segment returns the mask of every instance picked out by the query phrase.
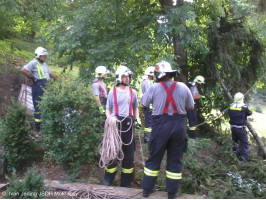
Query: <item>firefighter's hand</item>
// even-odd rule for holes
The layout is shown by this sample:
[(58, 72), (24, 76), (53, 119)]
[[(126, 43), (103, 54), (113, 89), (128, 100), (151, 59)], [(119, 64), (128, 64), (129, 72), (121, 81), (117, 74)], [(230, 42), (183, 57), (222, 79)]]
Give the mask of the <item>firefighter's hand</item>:
[(141, 127), (141, 119), (140, 118), (136, 118), (135, 121), (135, 127), (138, 129), (142, 128)]
[(101, 115), (105, 115), (105, 111), (102, 105), (101, 107), (100, 105), (99, 110), (99, 111)]

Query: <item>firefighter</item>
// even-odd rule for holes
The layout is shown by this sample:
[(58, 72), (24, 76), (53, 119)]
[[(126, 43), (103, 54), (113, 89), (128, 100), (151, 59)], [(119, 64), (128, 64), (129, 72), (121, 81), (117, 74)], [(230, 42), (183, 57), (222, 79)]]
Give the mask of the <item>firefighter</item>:
[[(143, 105), (143, 110), (145, 118), (145, 126), (144, 139), (144, 143), (147, 143), (148, 141), (151, 130), (152, 122), (151, 112), (151, 108), (149, 107), (144, 107)], [(144, 94), (153, 83), (154, 75), (154, 71), (155, 67), (151, 66), (149, 66), (145, 71), (144, 77), (145, 75), (146, 77), (145, 81), (144, 79), (141, 86), (142, 90), (142, 94)]]
[(230, 119), (229, 124), (230, 122), (232, 134), (232, 139), (234, 143), (233, 148), (233, 150), (241, 161), (248, 161), (248, 146), (249, 148), (248, 141), (248, 136), (245, 127), (247, 123), (247, 116), (248, 116), (252, 115), (252, 111), (250, 111), (244, 102), (244, 95), (239, 92), (234, 95), (234, 102), (232, 103), (230, 108), (228, 112)]
[[(116, 77), (115, 88), (109, 92), (107, 99), (106, 110), (106, 117), (115, 116), (120, 121), (118, 129), (121, 137), (123, 143), (122, 148), (123, 153), (124, 157), (122, 161), (121, 180), (121, 187), (131, 187), (131, 183), (133, 178), (134, 166), (134, 153), (135, 149), (134, 132), (134, 120), (136, 126), (139, 127), (141, 126), (141, 122), (139, 116), (138, 104), (136, 91), (129, 87), (130, 82), (133, 74), (131, 70), (125, 66), (120, 66), (115, 73)], [(113, 160), (105, 169), (104, 181), (103, 185), (110, 185), (114, 179), (117, 171), (118, 160)]]
[(40, 101), (46, 87), (47, 81), (51, 78), (56, 78), (56, 75), (52, 73), (48, 66), (45, 62), (48, 54), (47, 50), (42, 47), (38, 47), (35, 51), (35, 58), (27, 64), (21, 69), (21, 71), (26, 77), (31, 79), (33, 80), (32, 91), (32, 98), (35, 112), (34, 113), (35, 130), (40, 131), (41, 121), (41, 116), (40, 111), (38, 106), (38, 102)]
[(144, 175), (142, 183), (143, 187), (143, 197), (148, 197), (153, 190), (157, 178), (159, 174), (160, 166), (166, 150), (167, 152), (166, 181), (166, 190), (168, 193), (168, 198), (174, 198), (178, 190), (182, 178), (183, 154), (187, 150), (186, 129), (186, 111), (194, 109), (194, 101), (191, 93), (188, 87), (183, 83), (170, 80), (177, 75), (177, 70), (172, 70), (171, 65), (165, 61), (160, 61), (155, 68), (155, 75), (157, 83), (153, 84), (145, 93), (141, 99), (141, 103), (147, 108), (151, 103), (153, 105), (152, 114), (152, 118), (153, 122), (152, 127), (152, 131), (150, 136), (148, 146), (150, 156), (145, 163), (144, 171)]
[(105, 66), (98, 66), (95, 70), (95, 79), (94, 79), (92, 87), (93, 93), (94, 94), (96, 98), (96, 102), (99, 108), (100, 115), (101, 114), (105, 114), (105, 109), (107, 98), (107, 91), (106, 86), (104, 82), (104, 80), (110, 72)]
[(199, 93), (198, 88), (200, 85), (205, 83), (205, 80), (203, 76), (199, 75), (195, 77), (194, 81), (188, 83), (188, 86), (192, 94), (194, 101), (195, 101), (194, 108), (193, 110), (187, 112), (188, 124), (189, 122), (188, 135), (189, 137), (195, 139), (197, 138), (196, 131), (195, 133), (197, 122), (197, 103), (202, 97)]

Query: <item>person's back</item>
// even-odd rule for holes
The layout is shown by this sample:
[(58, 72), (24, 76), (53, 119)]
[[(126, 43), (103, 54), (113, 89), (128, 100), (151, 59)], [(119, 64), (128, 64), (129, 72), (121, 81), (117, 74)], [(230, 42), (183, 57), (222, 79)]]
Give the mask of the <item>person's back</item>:
[(143, 182), (143, 197), (148, 197), (152, 191), (159, 173), (161, 162), (167, 150), (166, 181), (166, 190), (168, 193), (168, 198), (174, 198), (177, 192), (182, 178), (183, 158), (183, 154), (186, 150), (187, 146), (186, 135), (186, 110), (190, 110), (194, 108), (194, 102), (190, 91), (185, 84), (178, 82), (171, 81), (170, 79), (175, 76), (177, 71), (171, 69), (171, 66), (168, 62), (162, 61), (155, 67), (155, 75), (158, 83), (156, 83), (149, 88), (145, 93), (141, 99), (141, 103), (145, 106), (153, 105), (152, 115), (153, 119), (152, 130), (148, 146), (150, 155), (145, 164)]
[(248, 159), (248, 138), (247, 133), (245, 129), (245, 127), (247, 123), (247, 116), (250, 116), (252, 113), (244, 103), (244, 95), (241, 93), (236, 93), (234, 97), (234, 103), (232, 103), (228, 111), (228, 114), (230, 118), (229, 122), (231, 126), (232, 135), (232, 139), (234, 143), (233, 147), (233, 151), (234, 151), (241, 161), (247, 161)]
[[(151, 108), (152, 107), (147, 107), (143, 106), (143, 110), (145, 119), (145, 124), (144, 139), (144, 143), (147, 143), (149, 140), (150, 134), (151, 132), (152, 120), (151, 113), (152, 115)], [(153, 85), (154, 73), (154, 69), (156, 69), (152, 66), (149, 66), (145, 71), (145, 75), (143, 77), (147, 78), (144, 80), (143, 81), (141, 87), (143, 96), (147, 90)]]

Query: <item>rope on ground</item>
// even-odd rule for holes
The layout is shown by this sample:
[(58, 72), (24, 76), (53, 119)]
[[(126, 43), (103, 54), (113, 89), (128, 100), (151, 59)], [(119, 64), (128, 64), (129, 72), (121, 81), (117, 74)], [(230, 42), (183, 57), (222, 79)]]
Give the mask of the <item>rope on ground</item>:
[[(228, 107), (223, 111), (216, 117), (209, 120), (203, 122), (192, 127), (198, 127), (207, 123), (209, 123), (216, 120), (224, 115), (226, 111), (230, 108), (230, 106)], [(252, 90), (261, 79), (265, 77), (266, 73), (266, 72), (253, 84), (254, 85), (250, 87), (244, 95), (245, 96)]]
[[(108, 116), (105, 122), (104, 133), (103, 139), (100, 145), (100, 149), (99, 152), (101, 156), (99, 161), (99, 165), (102, 169), (103, 168), (111, 164), (113, 161), (118, 160), (123, 160), (124, 156), (123, 150), (122, 149), (122, 145), (130, 145), (132, 142), (134, 137), (132, 133), (132, 136), (131, 141), (127, 144), (123, 143), (122, 138), (121, 140), (121, 135), (123, 132), (127, 132), (132, 127), (133, 123), (133, 119), (131, 117), (131, 123), (128, 129), (124, 131), (122, 131), (122, 123), (126, 118), (122, 119), (121, 121), (119, 120), (114, 116)], [(120, 128), (118, 131), (118, 123)]]

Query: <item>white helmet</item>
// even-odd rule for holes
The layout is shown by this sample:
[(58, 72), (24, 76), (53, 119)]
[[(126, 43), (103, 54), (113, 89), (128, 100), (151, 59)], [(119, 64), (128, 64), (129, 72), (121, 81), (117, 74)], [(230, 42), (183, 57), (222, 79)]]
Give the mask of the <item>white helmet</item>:
[(105, 74), (109, 74), (111, 72), (108, 70), (107, 69), (105, 66), (98, 66), (95, 70), (95, 76), (96, 78), (100, 78), (104, 76)]
[(122, 76), (130, 76), (131, 79), (131, 77), (133, 74), (133, 73), (128, 67), (124, 66), (121, 65), (116, 71), (115, 73), (116, 77), (115, 83), (116, 85), (120, 83), (122, 83)]
[(177, 73), (177, 70), (172, 70), (170, 63), (169, 63), (165, 61), (162, 61), (158, 63), (157, 64), (154, 71), (157, 81), (158, 80), (165, 76), (168, 73)]
[(147, 79), (148, 77), (148, 75), (143, 75), (142, 77), (143, 81)]
[(239, 92), (235, 94), (234, 97), (234, 102), (243, 103), (244, 101), (244, 95), (241, 93)]
[(35, 51), (36, 58), (39, 58), (41, 56), (47, 56), (48, 54), (47, 50), (42, 47), (38, 47)]
[(155, 68), (156, 67), (150, 66), (148, 67), (147, 67), (145, 71), (145, 75), (150, 76), (154, 76), (154, 72)]
[(205, 78), (203, 76), (199, 75), (195, 77), (194, 82), (198, 83), (199, 84), (204, 84), (205, 82)]

